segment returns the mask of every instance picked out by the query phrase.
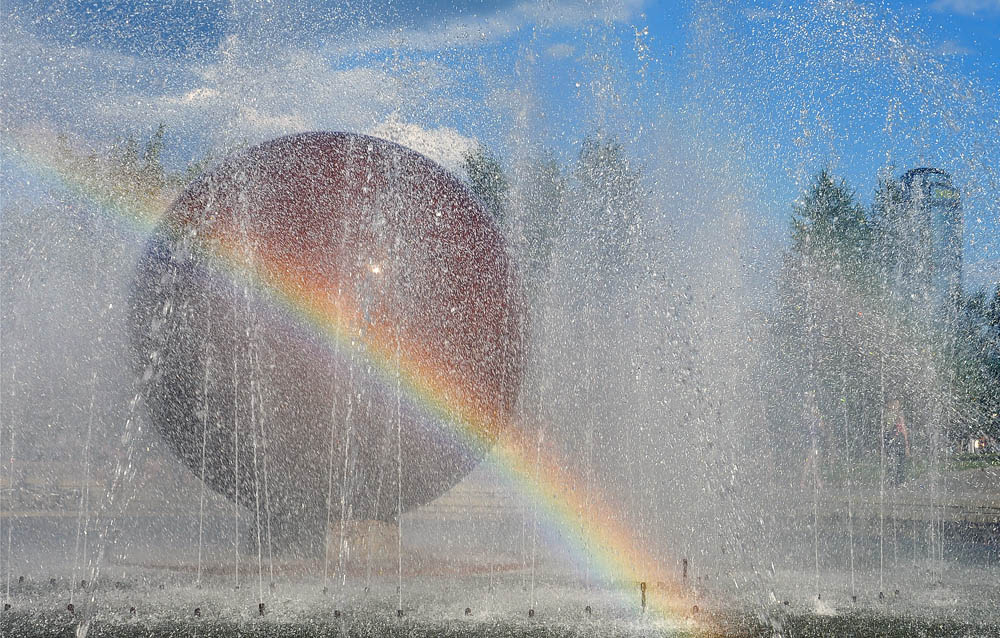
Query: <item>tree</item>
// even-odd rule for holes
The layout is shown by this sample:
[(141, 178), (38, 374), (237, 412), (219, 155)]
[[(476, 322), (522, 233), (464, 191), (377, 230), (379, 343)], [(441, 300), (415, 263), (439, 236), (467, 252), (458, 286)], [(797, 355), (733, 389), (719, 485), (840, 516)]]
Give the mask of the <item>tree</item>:
[(838, 184), (827, 169), (823, 169), (815, 178), (813, 184), (801, 202), (794, 206), (791, 222), (792, 250), (802, 263), (821, 268), (832, 268), (856, 283), (873, 272), (873, 236), (865, 210), (856, 200), (854, 192), (848, 188), (842, 179)]
[(508, 193), (510, 186), (498, 159), (480, 145), (474, 150), (466, 155), (463, 167), (468, 177), (470, 186), (473, 192), (481, 201), (489, 214), (498, 226), (502, 226), (505, 221)]
[(142, 162), (139, 168), (139, 187), (146, 197), (155, 197), (167, 183), (165, 172), (161, 162), (161, 157), (164, 144), (165, 124), (160, 123), (154, 133), (147, 142), (142, 155)]
[(518, 204), (518, 213), (512, 221), (514, 242), (519, 253), (529, 301), (536, 306), (539, 302), (538, 296), (551, 276), (552, 259), (556, 244), (566, 227), (566, 207), (569, 190), (569, 182), (564, 170), (551, 154), (545, 154), (538, 158), (529, 160), (523, 170), (519, 172), (514, 196)]
[(795, 438), (800, 441), (807, 417), (804, 406), (813, 400), (828, 422), (840, 422), (845, 408), (856, 417), (855, 438), (860, 438), (869, 449), (878, 436), (878, 426), (871, 417), (883, 399), (880, 392), (879, 343), (873, 342), (872, 335), (878, 332), (877, 317), (881, 311), (879, 289), (871, 284), (877, 279), (879, 261), (875, 253), (875, 234), (865, 209), (843, 180), (838, 182), (828, 170), (821, 170), (800, 200), (793, 205), (790, 220), (791, 244), (785, 255), (779, 284), (780, 312), (775, 325), (775, 343), (782, 344), (778, 356), (784, 387), (794, 389), (792, 395), (802, 397), (801, 405), (786, 406)]
[(982, 431), (1000, 439), (1000, 284), (991, 291), (986, 287), (966, 296), (959, 316), (956, 339), (955, 369), (953, 394), (958, 398), (953, 436), (975, 435)]
[(165, 143), (166, 127), (162, 122), (140, 148), (140, 140), (132, 134), (123, 137), (108, 151), (102, 178), (105, 183), (105, 189), (117, 203), (127, 206), (134, 206), (138, 204), (148, 207), (154, 203), (165, 205), (161, 200), (169, 198), (168, 187), (176, 185), (176, 180), (167, 174), (161, 159)]
[(639, 192), (640, 172), (627, 157), (623, 145), (614, 138), (600, 131), (583, 139), (574, 173), (577, 183), (574, 209), (580, 217), (586, 240), (593, 250), (595, 277), (592, 299), (606, 310), (609, 303), (613, 306), (619, 293), (631, 287), (629, 280), (633, 267), (633, 253), (638, 244), (639, 226)]

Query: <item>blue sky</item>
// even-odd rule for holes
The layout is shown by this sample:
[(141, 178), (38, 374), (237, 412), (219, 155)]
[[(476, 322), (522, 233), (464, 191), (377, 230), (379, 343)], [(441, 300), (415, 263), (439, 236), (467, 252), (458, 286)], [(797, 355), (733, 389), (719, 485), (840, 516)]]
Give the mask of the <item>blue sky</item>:
[[(816, 170), (829, 165), (869, 201), (878, 171), (930, 164), (948, 168), (966, 193), (969, 280), (978, 283), (997, 277), (1000, 164), (1000, 0), (932, 0), (913, 2), (650, 2), (642, 0), (585, 3), (556, 0), (542, 5), (518, 0), (420, 3), (419, 10), (383, 0), (342, 7), (340, 3), (288, 1), (266, 9), (248, 0), (191, 0), (184, 2), (67, 2), (11, 1), (0, 7), (8, 32), (3, 49), (2, 128), (6, 139), (35, 128), (66, 134), (84, 146), (106, 146), (125, 133), (149, 134), (159, 121), (168, 124), (176, 166), (213, 149), (304, 129), (331, 128), (397, 135), (447, 164), (476, 142), (495, 150), (507, 163), (545, 148), (568, 160), (583, 136), (601, 127), (621, 137), (644, 168), (653, 189), (673, 188), (661, 175), (672, 166), (696, 160), (706, 172), (723, 171), (737, 179), (746, 195), (750, 230), (780, 245), (790, 204)], [(18, 195), (22, 177), (6, 162), (6, 196)]]

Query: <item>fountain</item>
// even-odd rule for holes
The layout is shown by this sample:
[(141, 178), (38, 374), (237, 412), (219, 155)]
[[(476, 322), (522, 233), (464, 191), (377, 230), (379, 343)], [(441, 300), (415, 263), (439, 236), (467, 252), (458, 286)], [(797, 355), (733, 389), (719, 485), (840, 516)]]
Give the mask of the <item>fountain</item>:
[(964, 48), (995, 16), (941, 18), (960, 3), (937, 2), (914, 14), (853, 2), (794, 3), (764, 8), (699, 0), (670, 7), (615, 3), (397, 8), (297, 3), (267, 10), (237, 2), (201, 7), (7, 8), (5, 14), (0, 243), (0, 633), (16, 635), (327, 635), (992, 635), (1000, 625), (1000, 466), (994, 454), (1000, 346), (995, 309), (998, 214), (996, 72)]

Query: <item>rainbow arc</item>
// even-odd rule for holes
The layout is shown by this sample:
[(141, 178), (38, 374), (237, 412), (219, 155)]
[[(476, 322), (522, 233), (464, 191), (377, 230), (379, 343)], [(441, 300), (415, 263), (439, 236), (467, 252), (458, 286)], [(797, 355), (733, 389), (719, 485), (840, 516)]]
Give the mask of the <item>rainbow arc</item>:
[[(580, 564), (587, 564), (597, 580), (634, 587), (628, 595), (639, 601), (639, 583), (648, 583), (647, 610), (680, 631), (706, 631), (712, 622), (704, 617), (696, 621), (690, 618), (691, 601), (663, 562), (646, 547), (618, 509), (578, 475), (568, 469), (573, 465), (549, 446), (545, 446), (516, 423), (508, 424), (494, 443), (489, 435), (496, 412), (476, 403), (473, 396), (455, 387), (433, 364), (399, 351), (392, 336), (358, 329), (360, 310), (345, 297), (320, 294), (275, 261), (258, 260), (250, 271), (238, 243), (217, 236), (209, 262), (215, 275), (248, 279), (277, 306), (340, 354), (349, 354), (371, 367), (381, 381), (396, 387), (452, 435), (477, 450), (488, 449), (486, 461), (529, 503), (543, 515), (552, 535), (565, 545)], [(129, 223), (140, 235), (149, 236), (170, 203), (166, 197), (124, 198), (92, 167), (86, 168), (53, 152), (52, 137), (28, 137), (11, 140), (6, 146), (20, 164), (32, 174), (52, 181), (101, 211), (116, 223)]]

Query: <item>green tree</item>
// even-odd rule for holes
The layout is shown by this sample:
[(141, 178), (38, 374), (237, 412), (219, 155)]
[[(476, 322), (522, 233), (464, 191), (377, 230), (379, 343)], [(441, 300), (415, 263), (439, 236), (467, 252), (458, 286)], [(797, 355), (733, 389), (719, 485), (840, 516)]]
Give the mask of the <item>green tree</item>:
[(566, 209), (569, 192), (569, 180), (564, 170), (551, 154), (545, 154), (541, 157), (528, 161), (524, 170), (520, 172), (517, 193), (520, 209), (514, 233), (519, 249), (528, 296), (533, 305), (537, 304), (539, 294), (550, 277), (554, 250), (559, 239), (566, 227)]
[(114, 185), (116, 190), (124, 194), (135, 193), (135, 188), (140, 170), (140, 160), (139, 143), (135, 135), (127, 135), (116, 143), (109, 153), (108, 176)]
[(953, 391), (957, 405), (952, 434), (956, 436), (975, 435), (982, 431), (1000, 439), (1000, 284), (991, 290), (984, 288), (965, 296), (957, 326), (954, 385)]
[(575, 211), (580, 216), (586, 240), (592, 248), (597, 279), (593, 293), (594, 301), (605, 307), (618, 293), (629, 288), (633, 267), (633, 254), (639, 242), (640, 171), (628, 157), (622, 144), (615, 137), (599, 132), (583, 140), (574, 173), (576, 178)]
[(165, 171), (161, 162), (161, 157), (164, 145), (165, 124), (161, 123), (145, 145), (142, 156), (142, 161), (138, 171), (139, 188), (146, 197), (154, 197), (163, 189), (167, 182)]
[(489, 214), (500, 227), (506, 222), (506, 211), (510, 186), (499, 160), (482, 146), (478, 146), (475, 150), (466, 155), (463, 167), (468, 177), (470, 186), (473, 192), (481, 201)]
[(132, 204), (142, 201), (147, 202), (158, 199), (164, 195), (164, 190), (175, 181), (167, 174), (162, 162), (162, 156), (165, 144), (166, 128), (161, 122), (150, 137), (142, 145), (135, 135), (129, 134), (118, 141), (108, 152), (104, 178), (110, 188), (113, 197), (123, 203)]
[(824, 169), (816, 177), (803, 199), (793, 207), (791, 223), (792, 251), (802, 263), (822, 268), (832, 268), (853, 281), (857, 282), (873, 274), (874, 253), (873, 234), (864, 207), (857, 202), (855, 194), (843, 180), (836, 182), (828, 170)]
[[(790, 220), (791, 243), (785, 255), (779, 283), (780, 311), (774, 326), (776, 333), (774, 342), (782, 345), (778, 357), (784, 387), (793, 389), (791, 396), (800, 396), (803, 400), (786, 408), (786, 426), (791, 428), (793, 440), (803, 441), (803, 430), (808, 420), (806, 404), (813, 401), (829, 422), (841, 422), (845, 408), (855, 416), (855, 437), (870, 449), (878, 436), (878, 424), (858, 416), (873, 414), (881, 401), (878, 350), (881, 344), (872, 340), (880, 310), (878, 288), (872, 286), (879, 272), (880, 262), (875, 253), (875, 233), (864, 208), (843, 180), (837, 181), (828, 170), (821, 170), (800, 199), (793, 205)], [(843, 446), (843, 438), (838, 436), (834, 445), (840, 450)]]

